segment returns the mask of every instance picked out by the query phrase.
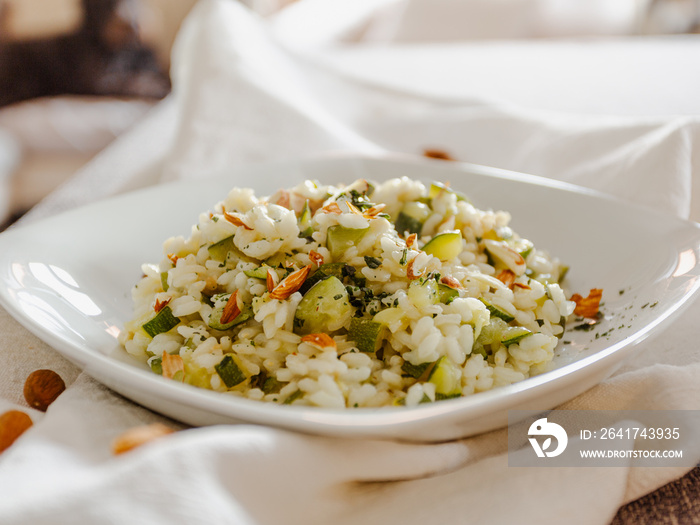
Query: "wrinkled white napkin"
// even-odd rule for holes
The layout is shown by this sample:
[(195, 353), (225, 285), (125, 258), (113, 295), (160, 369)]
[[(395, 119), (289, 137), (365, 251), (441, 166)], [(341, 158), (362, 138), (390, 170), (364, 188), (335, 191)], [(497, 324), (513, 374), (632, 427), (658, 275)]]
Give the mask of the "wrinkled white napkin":
[(638, 34), (644, 29), (649, 13), (650, 0), (588, 0), (584, 2), (575, 0), (299, 0), (271, 17), (271, 22), (277, 34), (291, 44), (304, 47), (333, 44), (340, 42), (404, 43), (410, 42), (564, 37)]
[[(620, 506), (684, 474), (688, 468), (508, 468), (506, 429), (460, 441), (427, 445), (317, 437), (249, 425), (188, 429), (118, 457), (111, 456), (110, 443), (123, 429), (163, 419), (114, 395), (83, 374), (14, 446), (0, 456), (0, 520), (1, 524), (128, 523), (345, 524), (492, 523), (607, 524)], [(179, 114), (174, 147), (165, 160), (162, 180), (201, 179), (239, 163), (292, 158), (332, 151), (421, 153), (425, 147), (439, 147), (461, 160), (530, 172), (592, 187), (684, 217), (691, 213), (692, 156), (697, 124), (687, 119), (637, 120), (537, 113), (477, 100), (446, 101), (353, 82), (277, 45), (265, 24), (232, 0), (201, 0), (185, 24), (174, 55), (175, 100)], [(699, 307), (689, 308), (663, 335), (640, 345), (635, 357), (612, 378), (564, 405), (572, 409), (697, 409), (700, 396), (700, 360), (692, 344)]]

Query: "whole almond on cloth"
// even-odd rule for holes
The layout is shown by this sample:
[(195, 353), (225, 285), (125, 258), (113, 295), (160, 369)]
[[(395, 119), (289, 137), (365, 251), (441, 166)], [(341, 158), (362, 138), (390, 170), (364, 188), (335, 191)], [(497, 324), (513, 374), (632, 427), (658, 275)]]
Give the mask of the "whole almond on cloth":
[(41, 369), (33, 372), (27, 377), (24, 387), (24, 398), (31, 407), (41, 411), (46, 411), (48, 407), (66, 388), (64, 381), (56, 372), (46, 369)]
[(33, 423), (31, 419), (26, 413), (16, 410), (11, 410), (0, 415), (0, 453), (10, 447), (27, 429), (31, 427)]
[(174, 430), (160, 423), (154, 423), (152, 424), (140, 426), (129, 429), (116, 438), (112, 445), (112, 450), (114, 454), (118, 455), (129, 451), (137, 447), (174, 432)]

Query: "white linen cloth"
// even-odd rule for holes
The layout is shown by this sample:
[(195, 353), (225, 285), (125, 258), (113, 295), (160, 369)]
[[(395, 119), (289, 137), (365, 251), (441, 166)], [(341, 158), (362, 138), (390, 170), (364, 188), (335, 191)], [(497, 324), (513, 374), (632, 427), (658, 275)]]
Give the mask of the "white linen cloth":
[(574, 0), (301, 0), (273, 15), (271, 21), (277, 35), (294, 46), (313, 47), (341, 42), (403, 43), (410, 42), (564, 37), (638, 34), (646, 30), (652, 13), (651, 0), (589, 0), (582, 2)]
[[(186, 430), (115, 458), (110, 454), (110, 442), (126, 428), (164, 419), (115, 395), (91, 379), (62, 364), (71, 385), (44, 414), (31, 412), (36, 425), (0, 456), (0, 524), (120, 523), (353, 524), (483, 523), (608, 524), (620, 506), (684, 474), (688, 468), (508, 468), (506, 429), (441, 445), (316, 437), (245, 424)], [(202, 0), (185, 24), (174, 55), (174, 98), (167, 102), (177, 108), (173, 147), (153, 162), (159, 169), (124, 181), (104, 179), (91, 181), (90, 192), (68, 200), (77, 183), (70, 183), (26, 220), (81, 202), (142, 185), (177, 179), (202, 179), (236, 164), (306, 156), (331, 151), (420, 153), (426, 147), (439, 147), (461, 160), (518, 170), (582, 184), (683, 217), (698, 217), (694, 183), (697, 176), (697, 121), (689, 118), (638, 119), (543, 113), (480, 100), (441, 100), (352, 81), (279, 46), (263, 22), (230, 0)], [(611, 378), (563, 406), (574, 409), (700, 409), (700, 367), (694, 322), (700, 310), (696, 304), (679, 317), (662, 335), (641, 344), (636, 355)], [(0, 372), (0, 382), (20, 389), (30, 357), (22, 356), (28, 345), (42, 356), (53, 356), (44, 345), (16, 326), (7, 333), (16, 368)], [(27, 411), (18, 396), (0, 403), (0, 412), (14, 405)], [(12, 326), (3, 311), (2, 326)]]

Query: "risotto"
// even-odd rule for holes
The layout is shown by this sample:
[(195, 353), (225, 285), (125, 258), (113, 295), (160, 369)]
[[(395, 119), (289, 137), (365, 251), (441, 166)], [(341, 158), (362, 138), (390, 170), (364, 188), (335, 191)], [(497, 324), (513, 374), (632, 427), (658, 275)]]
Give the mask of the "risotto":
[(468, 395), (516, 382), (549, 369), (566, 321), (576, 307), (559, 286), (567, 267), (510, 229), (508, 212), (477, 209), (465, 196), (440, 183), (429, 184), (402, 178), (378, 184), (359, 179), (343, 187), (308, 181), (261, 199), (250, 189), (234, 189), (212, 211), (201, 214), (189, 237), (174, 237), (165, 241), (162, 261), (143, 265), (143, 277), (133, 288), (134, 314), (119, 337), (127, 352), (147, 362), (153, 372), (173, 380), (259, 401), (337, 408), (347, 407), (410, 406)]

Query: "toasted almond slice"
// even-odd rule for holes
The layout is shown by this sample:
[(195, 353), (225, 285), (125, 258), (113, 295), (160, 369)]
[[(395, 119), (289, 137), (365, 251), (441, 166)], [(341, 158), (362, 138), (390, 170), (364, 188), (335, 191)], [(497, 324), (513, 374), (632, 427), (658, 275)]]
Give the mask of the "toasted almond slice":
[(223, 310), (220, 321), (221, 324), (226, 324), (234, 320), (241, 312), (241, 310), (238, 304), (238, 290), (235, 290), (231, 295), (228, 300)]
[(414, 249), (417, 238), (417, 234), (415, 233), (411, 233), (406, 239), (406, 244), (408, 248)]
[(449, 276), (444, 276), (440, 278), (440, 283), (445, 285), (453, 289), (454, 289), (458, 290), (463, 288), (462, 284), (455, 278), (452, 276), (447, 275)]
[(504, 283), (507, 286), (512, 289), (515, 282), (515, 273), (508, 269), (504, 269), (497, 275), (497, 279)]
[(276, 272), (275, 272), (268, 268), (266, 276), (266, 284), (268, 292), (272, 292), (279, 282), (279, 277)]
[(312, 265), (308, 265), (291, 273), (278, 284), (270, 294), (270, 299), (275, 299), (282, 300), (287, 298), (297, 291), (301, 287), (308, 276)]
[(576, 306), (573, 313), (582, 317), (591, 318), (595, 318), (598, 314), (603, 291), (602, 289), (591, 289), (587, 298), (585, 298), (578, 294), (573, 294), (571, 300), (575, 302)]
[(375, 205), (368, 209), (364, 211), (363, 216), (368, 219), (370, 219), (374, 218), (380, 213), (381, 213), (386, 206), (386, 204), (382, 203)]
[(528, 285), (523, 283), (515, 282), (513, 283), (513, 287), (516, 287), (527, 290), (529, 290), (532, 288)]
[(170, 434), (174, 433), (174, 430), (160, 423), (145, 425), (132, 428), (126, 431), (116, 438), (112, 444), (112, 450), (115, 456), (129, 451), (142, 445)]
[(289, 190), (281, 189), (274, 194), (270, 197), (269, 202), (283, 207), (287, 209), (291, 209), (291, 202)]
[(526, 262), (522, 256), (522, 255), (502, 241), (497, 241), (489, 239), (483, 241), (486, 248), (491, 254), (493, 256), (503, 262), (503, 264), (517, 276), (524, 274), (526, 269)]
[(239, 227), (243, 227), (248, 230), (254, 229), (249, 226), (240, 218), (227, 212), (224, 209), (223, 214), (226, 220), (232, 224)]
[(164, 350), (161, 363), (162, 369), (162, 376), (171, 379), (182, 381), (184, 380), (184, 363), (182, 359), (179, 355), (172, 355), (165, 351)]
[(408, 262), (407, 267), (407, 278), (410, 280), (414, 280), (419, 278), (425, 273), (425, 269), (421, 272), (417, 274), (415, 274), (413, 269), (415, 258)]
[(169, 298), (164, 301), (156, 300), (154, 307), (154, 311), (157, 313), (161, 311), (166, 305), (168, 305), (172, 298)]
[(345, 201), (345, 204), (350, 212), (351, 213), (355, 215), (362, 215), (362, 213), (359, 208), (349, 201)]
[(167, 254), (167, 258), (170, 260), (174, 267), (176, 265), (179, 258), (177, 255), (171, 254)]
[(309, 258), (316, 266), (320, 266), (324, 263), (324, 259), (322, 255), (317, 252), (313, 250), (309, 250)]
[(455, 160), (448, 152), (435, 148), (424, 149), (423, 155), (426, 157), (440, 160), (451, 161)]
[(19, 410), (10, 410), (0, 415), (0, 454), (12, 445), (26, 430), (32, 426), (33, 422), (29, 415)]
[(342, 214), (342, 211), (337, 202), (332, 202), (318, 210), (325, 213)]
[(337, 348), (335, 341), (328, 335), (324, 333), (314, 333), (306, 335), (301, 338), (301, 342), (305, 342), (317, 347), (321, 349), (328, 348)]

